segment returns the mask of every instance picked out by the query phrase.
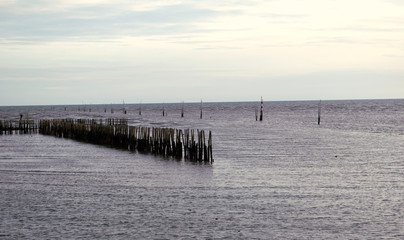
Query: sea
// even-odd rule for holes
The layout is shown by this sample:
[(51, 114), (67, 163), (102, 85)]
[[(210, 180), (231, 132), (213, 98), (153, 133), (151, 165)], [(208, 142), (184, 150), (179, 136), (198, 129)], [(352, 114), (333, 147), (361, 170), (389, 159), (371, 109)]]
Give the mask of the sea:
[[(256, 121), (256, 112), (260, 112), (260, 102), (211, 103), (66, 105), (50, 106), (0, 106), (0, 119), (19, 119), (21, 113), (24, 119), (83, 118), (127, 118), (130, 125), (187, 129), (200, 129), (212, 132), (214, 162), (210, 164), (193, 162), (134, 152), (33, 133), (25, 134), (0, 135), (0, 239), (404, 239), (404, 99), (386, 100), (342, 100), (321, 102), (321, 124), (317, 122), (319, 101), (306, 101), (264, 102), (263, 121)], [(181, 118), (182, 107), (185, 114)]]

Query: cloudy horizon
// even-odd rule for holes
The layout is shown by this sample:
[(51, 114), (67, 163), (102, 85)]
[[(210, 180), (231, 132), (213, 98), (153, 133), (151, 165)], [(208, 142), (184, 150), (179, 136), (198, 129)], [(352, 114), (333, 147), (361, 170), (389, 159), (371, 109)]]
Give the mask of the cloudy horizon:
[(382, 99), (403, 98), (404, 80), (404, 3), (395, 0), (355, 1), (308, 0), (304, 1), (295, 0), (203, 1), (135, 1), (121, 0), (112, 2), (104, 0), (67, 1), (31, 0), (0, 1), (0, 105), (35, 105), (92, 103), (96, 104), (125, 102), (130, 103), (183, 102), (197, 102), (201, 99), (208, 102), (233, 101), (252, 101), (263, 97), (266, 101), (332, 99)]

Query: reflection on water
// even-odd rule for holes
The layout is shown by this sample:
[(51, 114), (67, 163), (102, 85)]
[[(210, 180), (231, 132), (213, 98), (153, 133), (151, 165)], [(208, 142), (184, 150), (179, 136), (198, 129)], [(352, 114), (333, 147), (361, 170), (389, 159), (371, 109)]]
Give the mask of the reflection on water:
[(317, 126), (317, 102), (265, 102), (264, 122), (255, 122), (255, 109), (258, 103), (204, 103), (204, 118), (199, 120), (199, 104), (185, 104), (184, 118), (180, 117), (182, 104), (165, 104), (165, 110), (169, 116), (162, 117), (162, 104), (142, 104), (142, 116), (138, 114), (138, 105), (127, 104), (127, 114), (123, 114), (117, 104), (113, 114), (104, 111), (104, 105), (93, 105), (90, 112), (77, 111), (77, 106), (66, 106), (0, 107), (0, 119), (14, 119), (23, 113), (34, 119), (45, 118), (87, 118), (128, 117), (132, 125), (206, 129), (213, 131), (214, 165), (203, 165), (146, 155), (35, 134), (31, 135), (0, 135), (0, 238), (33, 239), (61, 238), (178, 239), (200, 238), (229, 239), (279, 239), (391, 238), (401, 239), (404, 235), (401, 224), (403, 218), (404, 166), (404, 100), (375, 100), (371, 101), (323, 101), (321, 126)]

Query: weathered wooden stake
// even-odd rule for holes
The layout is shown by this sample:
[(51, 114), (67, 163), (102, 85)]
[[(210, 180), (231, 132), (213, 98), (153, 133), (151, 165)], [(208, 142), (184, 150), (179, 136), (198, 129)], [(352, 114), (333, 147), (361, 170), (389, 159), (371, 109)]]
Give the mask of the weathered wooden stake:
[(208, 146), (208, 155), (210, 159), (210, 163), (211, 161), (213, 164), (214, 158), (213, 160), (212, 147), (212, 136), (211, 131), (209, 131), (209, 135)]
[(320, 125), (321, 115), (321, 99), (318, 104), (318, 125)]
[(260, 121), (263, 121), (263, 99), (261, 96), (261, 106), (260, 117)]
[(182, 102), (181, 114), (181, 118), (185, 117), (184, 116), (184, 102)]
[(201, 98), (200, 112), (200, 119), (204, 118), (203, 117), (203, 105), (202, 100)]

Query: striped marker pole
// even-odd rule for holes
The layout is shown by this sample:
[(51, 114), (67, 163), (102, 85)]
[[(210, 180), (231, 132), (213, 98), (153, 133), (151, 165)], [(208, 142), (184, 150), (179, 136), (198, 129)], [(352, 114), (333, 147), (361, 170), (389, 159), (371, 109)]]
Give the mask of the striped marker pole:
[(261, 106), (260, 117), (260, 121), (263, 121), (263, 99), (261, 96)]

